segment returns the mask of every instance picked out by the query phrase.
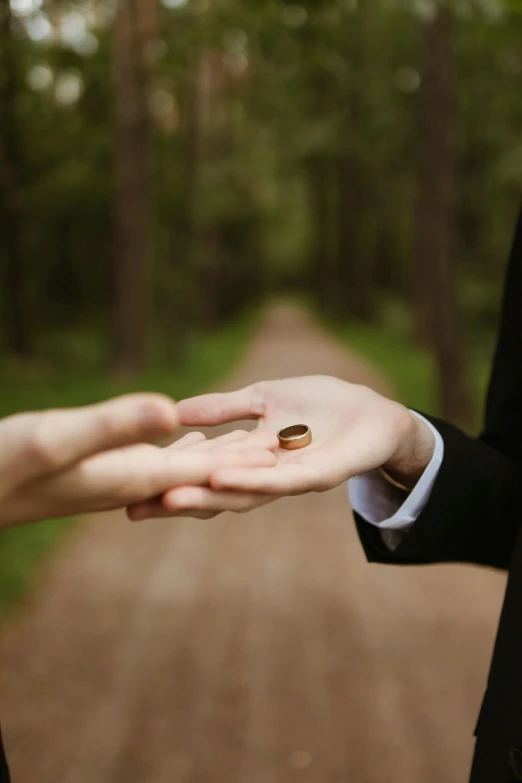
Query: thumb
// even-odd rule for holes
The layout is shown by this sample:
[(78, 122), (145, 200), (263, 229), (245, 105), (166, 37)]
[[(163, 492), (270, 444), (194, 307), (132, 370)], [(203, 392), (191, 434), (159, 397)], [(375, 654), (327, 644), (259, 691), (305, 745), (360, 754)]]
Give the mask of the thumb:
[(26, 479), (64, 469), (96, 453), (160, 437), (173, 431), (179, 421), (174, 402), (162, 395), (150, 394), (136, 394), (113, 399), (99, 404), (75, 409), (56, 410), (15, 415), (0, 422), (0, 469), (9, 471)]

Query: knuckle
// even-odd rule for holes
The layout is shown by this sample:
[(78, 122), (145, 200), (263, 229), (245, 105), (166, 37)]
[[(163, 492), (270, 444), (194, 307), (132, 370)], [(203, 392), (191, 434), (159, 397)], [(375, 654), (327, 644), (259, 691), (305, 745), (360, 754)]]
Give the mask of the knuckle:
[(53, 441), (52, 432), (52, 423), (48, 414), (43, 413), (34, 427), (27, 441), (24, 457), (27, 461), (27, 465), (39, 471), (49, 472), (56, 470), (63, 466), (64, 462), (63, 454), (58, 451)]
[[(173, 498), (169, 499), (168, 508), (170, 510), (178, 512), (188, 508), (187, 505), (182, 502), (182, 500), (174, 496)], [(190, 508), (196, 510), (198, 506), (191, 505)]]
[(317, 472), (313, 479), (312, 486), (313, 491), (319, 493), (329, 491), (332, 487), (332, 481), (328, 476), (327, 472), (321, 472), (317, 471)]
[(251, 412), (255, 417), (262, 418), (266, 415), (267, 406), (266, 405), (266, 391), (268, 382), (261, 382), (252, 386), (252, 395)]
[(130, 416), (126, 422), (122, 421), (121, 417), (116, 417), (115, 412), (111, 410), (100, 410), (98, 414), (96, 422), (93, 426), (96, 430), (97, 441), (102, 442), (108, 446), (119, 442), (122, 438), (129, 440), (139, 433), (139, 420), (137, 416)]
[(242, 500), (241, 504), (236, 507), (235, 513), (244, 515), (259, 507), (262, 503), (260, 499), (255, 497), (249, 496), (251, 497), (246, 497)]

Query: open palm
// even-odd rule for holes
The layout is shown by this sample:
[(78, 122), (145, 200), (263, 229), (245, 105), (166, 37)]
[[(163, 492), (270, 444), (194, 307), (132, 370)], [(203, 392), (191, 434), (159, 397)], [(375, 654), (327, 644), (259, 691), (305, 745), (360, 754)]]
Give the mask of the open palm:
[(180, 487), (164, 495), (160, 506), (150, 507), (151, 515), (157, 516), (172, 513), (183, 515), (195, 511), (211, 516), (224, 510), (245, 511), (279, 497), (329, 490), (351, 477), (379, 467), (394, 458), (407, 439), (408, 428), (412, 429), (412, 416), (405, 408), (364, 387), (350, 384), (328, 376), (305, 377), (258, 383), (232, 393), (206, 395), (183, 401), (177, 405), (182, 424), (192, 427), (211, 426), (248, 419), (258, 421), (256, 432), (262, 431), (273, 435), (281, 428), (295, 424), (306, 424), (311, 428), (313, 439), (311, 445), (301, 450), (293, 451), (278, 450), (276, 467), (233, 467), (216, 470), (211, 477), (210, 487)]
[(382, 465), (389, 460), (400, 445), (402, 428), (409, 423), (409, 413), (400, 406), (364, 387), (350, 384), (329, 376), (312, 376), (256, 384), (240, 391), (222, 395), (209, 395), (180, 403), (178, 410), (183, 423), (197, 426), (222, 423), (243, 418), (258, 419), (258, 428), (273, 433), (284, 427), (295, 424), (306, 424), (311, 428), (313, 439), (311, 445), (301, 450), (293, 451), (277, 450), (277, 467), (264, 469), (236, 468), (217, 470), (212, 477), (212, 487), (225, 488), (287, 495), (313, 491), (324, 491), (336, 486), (350, 477)]

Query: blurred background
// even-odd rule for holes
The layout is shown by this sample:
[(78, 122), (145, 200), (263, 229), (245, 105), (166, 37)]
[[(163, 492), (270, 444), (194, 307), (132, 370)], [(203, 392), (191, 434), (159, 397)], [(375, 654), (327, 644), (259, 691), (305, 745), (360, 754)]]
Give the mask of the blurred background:
[[(372, 384), (425, 411), (436, 412), (475, 432), (479, 425), (500, 304), (502, 281), (522, 192), (522, 10), (518, 0), (122, 0), (114, 1), (0, 0), (0, 415), (49, 406), (87, 403), (123, 391), (146, 387), (180, 397), (212, 387), (286, 375), (324, 372)], [(399, 624), (392, 646), (406, 671), (415, 643), (415, 621), (434, 615), (430, 633), (452, 628), (456, 659), (463, 665), (462, 644), (482, 650), (459, 713), (449, 696), (438, 719), (450, 713), (465, 723), (450, 753), (442, 730), (435, 760), (392, 741), (405, 767), (394, 766), (392, 750), (371, 745), (382, 732), (370, 719), (361, 741), (370, 743), (359, 766), (352, 768), (348, 730), (342, 758), (325, 746), (333, 767), (314, 767), (315, 754), (299, 747), (290, 750), (279, 774), (273, 747), (246, 752), (243, 772), (197, 772), (189, 765), (157, 771), (158, 750), (146, 771), (121, 771), (122, 780), (261, 781), (300, 779), (338, 781), (402, 780), (461, 780), (470, 755), (472, 722), (489, 653), (503, 578), (468, 570), (425, 570), (404, 592), (421, 597), (410, 616), (398, 597), (390, 611), (411, 620), (411, 635)], [(64, 553), (75, 563), (94, 535), (93, 551), (107, 554), (99, 529), (79, 535), (45, 571), (35, 568), (69, 525), (52, 521), (43, 525), (4, 533), (0, 536), (0, 610), (8, 646), (3, 659), (23, 667), (16, 677), (5, 664), (9, 682), (25, 681), (24, 654), (13, 653), (26, 625), (45, 621), (19, 619), (11, 610), (36, 584), (55, 595)], [(60, 773), (42, 749), (38, 770), (51, 769), (45, 780), (120, 780), (115, 772), (93, 772), (87, 763)], [(435, 688), (424, 700), (427, 717), (448, 671), (444, 645), (422, 674)], [(461, 640), (458, 601), (438, 599), (452, 581), (464, 591), (463, 610), (469, 620), (469, 603), (479, 603), (471, 635)], [(265, 511), (264, 523), (251, 528), (258, 544), (286, 551)], [(347, 500), (333, 493), (331, 546), (346, 521), (339, 507)], [(13, 730), (12, 745), (28, 729), (20, 754), (35, 753), (25, 714)], [(333, 611), (326, 587), (331, 550), (319, 577), (322, 613)], [(387, 673), (387, 698), (406, 686), (396, 670)], [(238, 733), (216, 742), (217, 762)], [(97, 556), (81, 591), (101, 575)], [(271, 769), (260, 772), (248, 752), (261, 754)], [(308, 537), (326, 508), (315, 504)], [(388, 570), (382, 568), (377, 581), (389, 595)], [(339, 583), (334, 606), (354, 587)], [(360, 559), (358, 580), (375, 579)], [(390, 635), (371, 648), (385, 657)], [(227, 599), (219, 605), (227, 618), (236, 616)], [(241, 585), (240, 568), (228, 593), (235, 595)], [(324, 714), (336, 714), (323, 689)], [(287, 551), (302, 544), (306, 524)], [(117, 524), (113, 546), (127, 535)], [(194, 677), (205, 693), (205, 677), (198, 669)], [(170, 585), (182, 606), (183, 589)], [(301, 552), (301, 568), (309, 569), (309, 557)], [(297, 590), (295, 579), (278, 596)], [(296, 691), (306, 692), (308, 674)], [(90, 635), (102, 632), (94, 619)], [(284, 622), (276, 635), (283, 646)]]

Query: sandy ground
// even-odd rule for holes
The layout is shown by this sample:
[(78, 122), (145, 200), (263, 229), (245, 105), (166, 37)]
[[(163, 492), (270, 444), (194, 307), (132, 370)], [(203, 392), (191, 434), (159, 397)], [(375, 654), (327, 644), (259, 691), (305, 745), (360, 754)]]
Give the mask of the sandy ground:
[[(15, 783), (392, 783), (463, 783), (467, 778), (473, 746), (472, 732), (483, 688), (505, 581), (502, 575), (465, 566), (397, 568), (366, 564), (354, 527), (344, 486), (330, 493), (280, 501), (247, 517), (225, 516), (214, 522), (174, 521), (130, 525), (119, 515), (102, 516), (82, 524), (52, 559), (33, 598), (0, 641), (1, 709), (5, 737)], [(323, 372), (383, 389), (383, 382), (361, 361), (318, 330), (302, 312), (282, 306), (269, 312), (237, 373), (226, 382), (230, 389), (254, 380)]]

